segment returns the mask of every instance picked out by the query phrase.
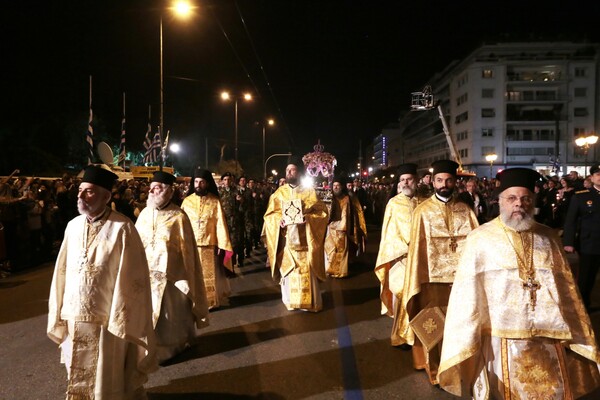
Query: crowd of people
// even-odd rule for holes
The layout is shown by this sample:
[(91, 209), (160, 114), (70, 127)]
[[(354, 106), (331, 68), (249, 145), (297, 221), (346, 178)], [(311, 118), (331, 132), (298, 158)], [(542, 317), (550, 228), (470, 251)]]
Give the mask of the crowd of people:
[[(446, 159), (434, 162), (432, 172), (418, 178), (416, 164), (399, 165), (393, 183), (366, 183), (337, 175), (330, 179), (331, 196), (301, 184), (303, 161), (291, 158), (284, 179), (272, 184), (225, 172), (217, 183), (209, 170), (196, 168), (190, 181), (177, 182), (175, 176), (158, 170), (150, 180), (118, 180), (114, 172), (96, 165), (86, 168), (82, 178), (43, 179), (17, 178), (0, 184), (0, 255), (3, 277), (18, 269), (56, 259), (49, 301), (48, 336), (60, 346), (68, 377), (67, 397), (98, 398), (143, 398), (146, 375), (193, 343), (209, 319), (209, 312), (227, 304), (231, 289), (229, 283), (253, 251), (264, 245), (273, 279), (281, 285), (281, 300), (288, 310), (320, 311), (323, 306), (320, 282), (348, 276), (351, 262), (366, 250), (367, 222), (382, 227), (375, 272), (381, 284), (381, 313), (392, 318), (391, 345), (412, 351), (414, 369), (424, 369), (431, 383), (459, 396), (468, 393), (477, 398), (576, 398), (600, 386), (599, 354), (588, 314), (597, 271), (600, 227), (600, 166), (594, 164), (586, 180), (573, 173), (544, 178), (531, 169), (511, 167), (492, 179), (460, 178), (457, 163)], [(575, 270), (567, 263), (566, 253), (579, 252), (579, 269)]]

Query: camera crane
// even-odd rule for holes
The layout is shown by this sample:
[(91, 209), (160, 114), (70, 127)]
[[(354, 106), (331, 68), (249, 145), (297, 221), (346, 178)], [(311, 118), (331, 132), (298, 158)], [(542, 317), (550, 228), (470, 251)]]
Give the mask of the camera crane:
[(427, 84), (421, 92), (415, 92), (411, 93), (412, 97), (411, 107), (411, 111), (427, 111), (437, 107), (439, 115), (450, 151), (452, 158), (459, 164), (458, 171), (459, 175), (475, 175), (463, 170), (462, 161), (458, 152), (457, 152), (455, 143), (451, 135), (440, 104), (435, 104), (434, 98), (431, 87)]

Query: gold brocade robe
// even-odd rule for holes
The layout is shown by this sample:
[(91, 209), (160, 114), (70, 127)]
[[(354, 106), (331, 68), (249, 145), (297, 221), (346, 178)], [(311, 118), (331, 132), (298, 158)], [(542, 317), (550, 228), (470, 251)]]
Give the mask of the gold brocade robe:
[(200, 328), (207, 325), (208, 307), (202, 269), (199, 260), (195, 237), (190, 221), (186, 213), (178, 206), (172, 202), (164, 208), (159, 210), (146, 206), (141, 212), (136, 222), (136, 227), (144, 244), (149, 267), (152, 290), (153, 324), (156, 328), (161, 310), (161, 306), (167, 282), (170, 282), (190, 300), (196, 327)]
[(418, 203), (416, 197), (411, 198), (401, 193), (389, 200), (385, 210), (381, 233), (381, 237), (375, 269), (375, 273), (380, 282), (381, 313), (393, 317), (393, 299), (395, 295), (398, 300), (402, 294), (411, 228), (412, 214)]
[(348, 262), (350, 250), (359, 254), (364, 252), (365, 241), (367, 236), (366, 224), (361, 205), (357, 198), (353, 196), (346, 195), (338, 200), (341, 211), (340, 220), (329, 222), (327, 229), (324, 246), (325, 252), (325, 265), (327, 274), (334, 277), (344, 277), (348, 276)]
[[(143, 246), (137, 231), (130, 219), (119, 213), (107, 209), (106, 214), (96, 221), (89, 223), (83, 214), (68, 222), (55, 266), (48, 302), (48, 314), (47, 333), (50, 339), (61, 345), (65, 342), (73, 343), (73, 349), (67, 353), (63, 347), (63, 361), (68, 365), (79, 366), (70, 375), (68, 395), (101, 398), (109, 397), (115, 393), (123, 395), (141, 387), (147, 379), (146, 374), (156, 368), (154, 333), (152, 327), (151, 291), (148, 267)], [(115, 368), (113, 351), (126, 344), (135, 347), (133, 360), (128, 358), (122, 369)], [(78, 335), (79, 322), (93, 328), (94, 334)], [(114, 341), (115, 347), (102, 346), (103, 339)], [(124, 381), (125, 387), (112, 387), (115, 381)], [(108, 370), (115, 380), (111, 381), (103, 371)]]
[(183, 199), (181, 207), (189, 217), (197, 244), (199, 257), (202, 268), (206, 292), (209, 308), (221, 306), (221, 301), (226, 299), (230, 293), (230, 286), (223, 267), (233, 271), (232, 260), (222, 254), (217, 254), (218, 250), (232, 253), (232, 247), (224, 214), (219, 197), (211, 193), (201, 197), (194, 193)]
[[(599, 363), (600, 356), (590, 319), (585, 310), (559, 239), (551, 228), (535, 223), (532, 229), (521, 234), (533, 238), (533, 245), (519, 246), (521, 239), (519, 233), (507, 227), (497, 218), (477, 229), (468, 236), (453, 285), (446, 316), (443, 348), (438, 376), (441, 387), (458, 396), (470, 391), (475, 396), (490, 390), (492, 398), (542, 398), (546, 399), (579, 397), (600, 385)], [(524, 286), (523, 260), (532, 260), (535, 281), (540, 285), (535, 291), (535, 307), (531, 306), (531, 293)], [(523, 244), (532, 241), (524, 236)], [(499, 395), (494, 396), (494, 391), (500, 391)]]
[[(299, 186), (292, 188), (288, 183), (277, 189), (270, 197), (264, 219), (263, 236), (271, 269), (271, 274), (275, 280), (286, 276), (295, 269), (300, 269), (312, 272), (321, 281), (325, 281), (325, 265), (323, 245), (328, 219), (327, 206), (318, 198), (314, 189)], [(302, 199), (302, 212), (306, 222), (297, 226), (300, 237), (300, 245), (293, 245), (285, 240), (288, 228), (280, 228), (282, 216), (282, 201), (294, 199)], [(285, 242), (287, 244), (280, 249), (280, 244)]]
[[(441, 283), (452, 284), (466, 235), (478, 225), (477, 219), (471, 209), (465, 204), (453, 198), (445, 204), (434, 195), (417, 206), (413, 214), (411, 229), (410, 243), (407, 260), (402, 300), (402, 314), (399, 322), (401, 339), (397, 345), (404, 343), (414, 344), (414, 334), (408, 323), (420, 311), (431, 302), (440, 301), (444, 304), (430, 304), (434, 306), (445, 306), (448, 298), (445, 292), (441, 294), (434, 292), (439, 287), (430, 284)], [(451, 247), (453, 237), (457, 247), (454, 252)]]
[[(210, 193), (205, 196), (200, 196), (194, 193), (185, 198), (182, 203), (181, 207), (186, 213), (190, 219), (196, 240), (197, 246), (213, 246), (220, 249), (228, 251), (232, 251), (232, 247), (222, 207), (218, 196)], [(231, 271), (231, 263), (227, 266)]]

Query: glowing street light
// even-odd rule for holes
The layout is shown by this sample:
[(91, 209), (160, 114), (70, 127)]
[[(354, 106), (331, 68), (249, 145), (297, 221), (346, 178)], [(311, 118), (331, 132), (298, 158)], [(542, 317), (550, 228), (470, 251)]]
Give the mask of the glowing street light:
[[(160, 20), (160, 116), (159, 131), (161, 142), (164, 138), (164, 134), (164, 73), (163, 50), (163, 16), (161, 11)], [(175, 15), (181, 18), (187, 18), (192, 14), (193, 6), (187, 1), (180, 0), (175, 3), (169, 8), (173, 13)], [(164, 153), (160, 163), (161, 167), (164, 165), (165, 155)]]
[[(235, 136), (234, 149), (234, 155), (236, 163), (236, 170), (238, 167), (238, 100), (242, 99), (245, 101), (252, 101), (252, 95), (249, 93), (245, 93), (238, 97), (233, 98), (234, 102), (234, 111), (235, 109), (234, 118), (234, 131)], [(228, 92), (225, 91), (221, 93), (221, 99), (224, 101), (228, 101), (232, 100), (232, 95)]]
[(584, 171), (584, 176), (587, 176), (588, 172), (587, 170), (588, 152), (590, 146), (595, 144), (598, 140), (598, 136), (592, 133), (591, 135), (578, 137), (575, 141), (577, 146), (583, 149), (584, 154), (585, 158)]
[(492, 179), (493, 171), (493, 165), (494, 161), (496, 161), (498, 157), (497, 154), (493, 153), (492, 153), (485, 156), (485, 160), (490, 163), (490, 179)]
[(181, 149), (181, 147), (178, 143), (174, 143), (169, 146), (169, 150), (174, 153), (178, 153)]

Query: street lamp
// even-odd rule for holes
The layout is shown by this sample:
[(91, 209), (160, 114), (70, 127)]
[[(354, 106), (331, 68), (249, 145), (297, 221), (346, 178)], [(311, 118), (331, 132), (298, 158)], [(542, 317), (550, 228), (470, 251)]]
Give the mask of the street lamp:
[(587, 161), (588, 151), (590, 146), (595, 144), (598, 140), (598, 136), (594, 134), (589, 134), (591, 135), (578, 137), (575, 141), (576, 145), (581, 148), (583, 149), (585, 159), (584, 170), (584, 177), (587, 177)]
[[(292, 153), (288, 153), (290, 152), (286, 153), (279, 153), (273, 154), (266, 159), (263, 166), (264, 167), (263, 172), (263, 176), (267, 177), (266, 176), (267, 164), (270, 159), (274, 157), (279, 157), (286, 156), (288, 157), (292, 155)], [(275, 171), (274, 174), (275, 175), (277, 174), (275, 170), (274, 170), (271, 172)]]
[[(236, 173), (238, 166), (238, 99), (242, 99), (245, 101), (251, 101), (253, 96), (249, 93), (245, 93), (240, 97), (236, 97), (232, 100), (234, 100), (234, 131), (235, 136), (234, 141), (235, 139), (234, 148), (234, 154), (236, 165)], [(233, 99), (229, 92), (223, 91), (221, 95), (222, 100), (227, 101)]]
[(496, 161), (498, 157), (497, 154), (493, 153), (485, 156), (485, 160), (490, 163), (490, 179), (492, 179), (493, 171), (493, 165), (494, 161)]
[[(265, 163), (265, 140), (266, 126), (267, 124), (271, 126), (273, 126), (275, 122), (274, 121), (273, 119), (269, 119), (266, 121), (266, 125), (263, 121), (262, 128), (262, 158), (263, 166)], [(264, 175), (263, 179), (267, 180), (266, 179), (266, 171), (264, 171)]]
[[(164, 73), (163, 50), (163, 16), (161, 11), (160, 20), (160, 112), (159, 133), (161, 141), (163, 140), (164, 128)], [(170, 8), (173, 14), (181, 18), (186, 18), (190, 16), (193, 8), (189, 2), (180, 0), (174, 3)], [(161, 160), (161, 168), (164, 164), (165, 156), (163, 153)]]

